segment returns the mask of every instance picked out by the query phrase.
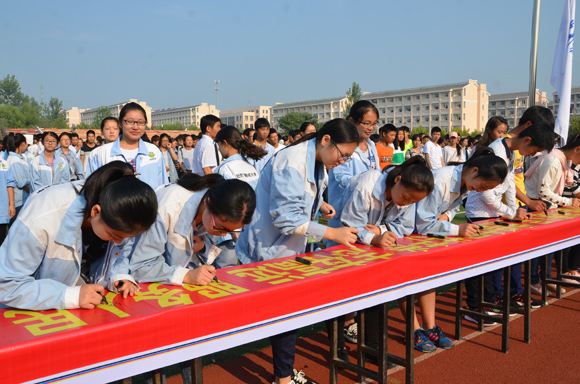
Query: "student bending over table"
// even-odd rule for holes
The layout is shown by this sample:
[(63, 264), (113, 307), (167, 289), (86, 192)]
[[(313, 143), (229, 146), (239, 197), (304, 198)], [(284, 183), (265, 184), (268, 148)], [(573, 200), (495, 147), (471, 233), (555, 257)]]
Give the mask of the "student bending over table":
[[(0, 303), (14, 308), (36, 310), (85, 308), (91, 309), (100, 304), (105, 287), (123, 294), (123, 298), (133, 294), (138, 290), (132, 277), (118, 272), (122, 269), (122, 258), (115, 257), (117, 246), (126, 238), (138, 235), (153, 224), (157, 211), (157, 203), (154, 191), (146, 184), (135, 177), (132, 167), (123, 162), (114, 161), (97, 170), (86, 180), (45, 187), (30, 197), (26, 205), (11, 228), (6, 240), (0, 248)], [(103, 274), (104, 269), (98, 266), (110, 258), (112, 267), (109, 273)], [(124, 282), (120, 289), (115, 288), (119, 281)], [(96, 282), (97, 284), (84, 283), (84, 280)]]
[[(435, 183), (434, 191), (425, 199), (416, 204), (416, 215), (415, 228), (418, 233), (424, 235), (431, 233), (446, 236), (456, 236), (469, 237), (478, 234), (478, 226), (473, 224), (456, 225), (451, 223), (463, 199), (471, 191), (482, 192), (494, 188), (503, 182), (509, 172), (506, 163), (491, 150), (487, 147), (480, 147), (475, 152), (464, 164), (456, 166), (447, 166), (433, 171)], [(433, 352), (437, 347), (447, 349), (451, 348), (455, 345), (447, 338), (435, 323), (435, 311), (436, 295), (434, 289), (419, 294), (419, 305), (421, 309), (423, 324), (422, 328), (415, 314), (415, 329), (414, 344), (416, 349), (423, 352)], [(405, 314), (405, 303), (402, 299), (399, 303), (401, 309)]]
[[(368, 171), (353, 178), (348, 191), (349, 196), (345, 204), (340, 217), (341, 221), (356, 228), (359, 232), (359, 241), (364, 244), (382, 247), (390, 246), (399, 238), (410, 235), (414, 231), (415, 205), (434, 190), (434, 178), (423, 157), (418, 156), (410, 159), (399, 165), (387, 167), (382, 171)], [(379, 326), (379, 313), (380, 305), (367, 310), (365, 326), (366, 330), (366, 344), (371, 347), (378, 348), (380, 331)], [(339, 333), (338, 356), (348, 361), (348, 357), (344, 345), (344, 339)], [(419, 294), (419, 302), (423, 303), (423, 295)], [(433, 310), (432, 317), (434, 321), (434, 305), (428, 308)], [(422, 306), (422, 312), (425, 319), (427, 315)]]

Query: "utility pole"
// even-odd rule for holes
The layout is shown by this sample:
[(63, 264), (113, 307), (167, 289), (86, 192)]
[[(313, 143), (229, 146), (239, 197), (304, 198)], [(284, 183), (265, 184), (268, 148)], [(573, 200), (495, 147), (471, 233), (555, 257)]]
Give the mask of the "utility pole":
[(216, 80), (214, 81), (215, 83), (216, 99), (216, 110), (218, 107), (218, 94), (220, 87), (219, 89), (220, 80)]
[(537, 62), (538, 40), (539, 31), (540, 13), (541, 0), (535, 0), (532, 18), (532, 34), (530, 54), (530, 67), (529, 90), (529, 101), (528, 106), (531, 107), (536, 104), (536, 82)]
[(41, 106), (44, 105), (44, 96), (43, 89), (43, 85), (41, 85)]

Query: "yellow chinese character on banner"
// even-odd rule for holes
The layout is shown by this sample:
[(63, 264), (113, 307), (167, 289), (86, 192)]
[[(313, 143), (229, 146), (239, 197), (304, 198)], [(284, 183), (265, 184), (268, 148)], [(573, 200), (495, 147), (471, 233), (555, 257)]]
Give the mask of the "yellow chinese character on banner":
[(218, 284), (212, 284), (203, 286), (186, 284), (182, 287), (191, 292), (196, 292), (202, 295), (211, 299), (232, 295), (249, 291), (248, 289), (231, 284), (229, 283), (221, 282)]
[(19, 315), (27, 317), (21, 318), (12, 323), (17, 324), (34, 322), (33, 324), (25, 325), (25, 327), (32, 335), (37, 336), (45, 335), (51, 333), (83, 326), (87, 325), (86, 323), (73, 315), (67, 310), (61, 310), (49, 311), (52, 313), (46, 313), (47, 311), (38, 312), (17, 310), (9, 310), (4, 313), (4, 318), (14, 318)]
[(167, 307), (181, 304), (184, 305), (194, 304), (188, 294), (184, 294), (181, 289), (176, 289), (158, 288), (162, 285), (158, 283), (153, 283), (148, 286), (148, 291), (138, 291), (133, 299), (137, 302), (144, 300), (157, 300), (159, 305), (162, 307)]
[(109, 312), (119, 317), (119, 318), (130, 317), (130, 315), (124, 312), (117, 308), (114, 304), (114, 298), (119, 294), (117, 294), (113, 292), (108, 292), (106, 296), (106, 298), (109, 304), (101, 304), (96, 307), (99, 308)]

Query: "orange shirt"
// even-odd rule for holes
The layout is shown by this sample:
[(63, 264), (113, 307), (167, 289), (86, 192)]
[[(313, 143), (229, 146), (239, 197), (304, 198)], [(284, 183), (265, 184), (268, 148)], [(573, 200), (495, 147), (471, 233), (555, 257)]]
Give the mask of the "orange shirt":
[(382, 169), (392, 163), (393, 154), (394, 150), (390, 145), (386, 149), (381, 143), (377, 143), (376, 147), (377, 151), (379, 157), (380, 169)]

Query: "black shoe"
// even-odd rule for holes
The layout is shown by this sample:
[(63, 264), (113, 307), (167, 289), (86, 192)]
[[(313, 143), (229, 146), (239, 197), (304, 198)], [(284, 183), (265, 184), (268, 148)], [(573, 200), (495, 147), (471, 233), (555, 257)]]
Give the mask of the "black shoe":
[[(512, 297), (509, 304), (513, 307), (523, 307), (525, 303), (523, 298), (523, 294), (521, 293)], [(531, 308), (534, 309), (540, 308), (546, 305), (546, 303), (541, 300), (531, 298), (530, 305)]]
[(349, 362), (349, 357), (348, 352), (345, 347), (337, 349), (337, 358), (346, 362)]

